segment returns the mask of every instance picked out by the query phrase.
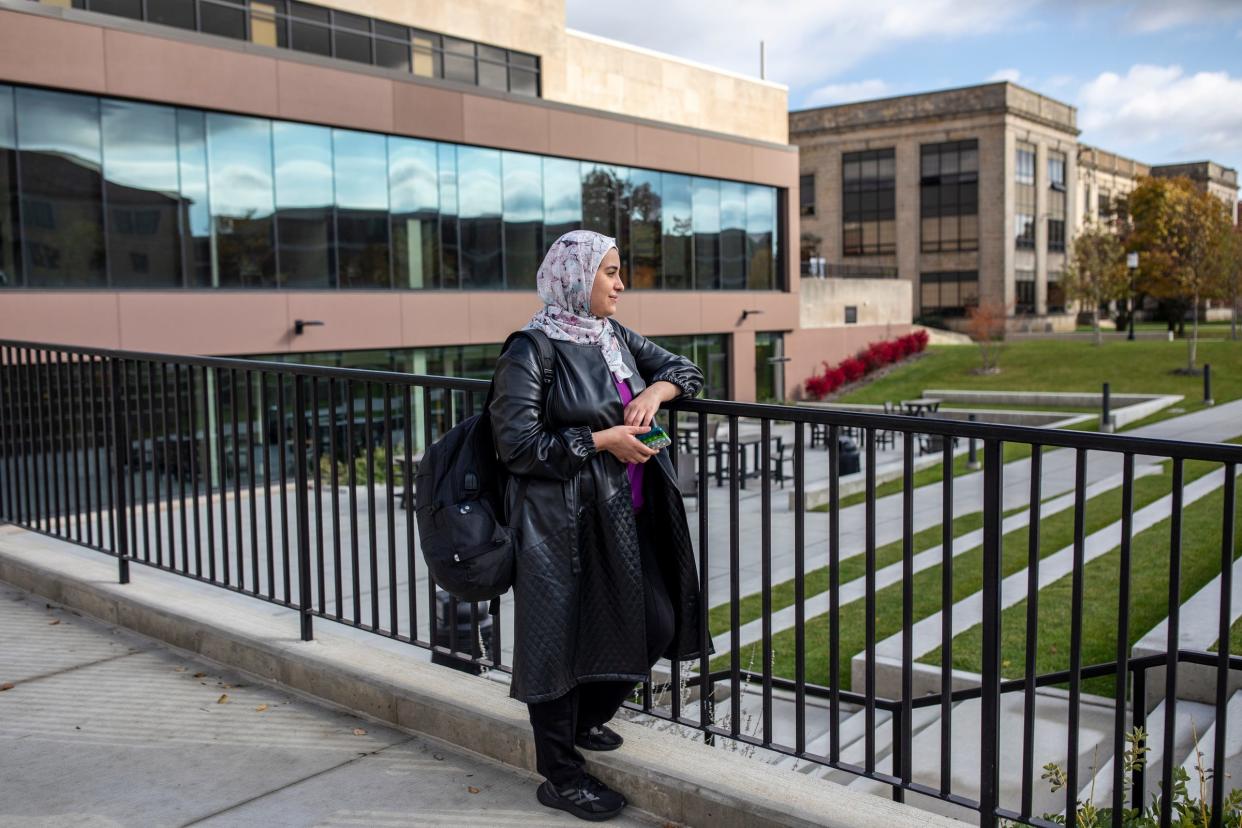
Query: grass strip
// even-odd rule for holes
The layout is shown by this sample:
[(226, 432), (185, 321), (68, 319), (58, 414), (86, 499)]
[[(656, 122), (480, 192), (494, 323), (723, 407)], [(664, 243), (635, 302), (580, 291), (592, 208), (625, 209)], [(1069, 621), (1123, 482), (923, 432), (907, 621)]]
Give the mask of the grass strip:
[[(1131, 600), (1129, 642), (1132, 646), (1168, 615), (1168, 578), (1170, 522), (1167, 518), (1133, 537), (1131, 559)], [(1085, 600), (1082, 607), (1082, 665), (1110, 662), (1115, 658), (1118, 632), (1117, 619), (1120, 592), (1119, 547), (1085, 565), (1083, 576)], [(1180, 600), (1184, 602), (1220, 573), (1222, 488), (1183, 509)], [(1037, 635), (1036, 672), (1043, 673), (1068, 669), (1071, 622), (1072, 575), (1066, 576), (1040, 590)], [(1027, 647), (1025, 621), (1028, 603), (1024, 600), (1004, 610), (1001, 623), (1002, 673), (1009, 678), (1021, 677)], [(978, 624), (953, 639), (954, 668), (980, 672), (982, 627)], [(1112, 676), (1083, 682), (1083, 691), (1108, 697), (1115, 695)], [(939, 664), (939, 649), (921, 660)], [(1242, 509), (1242, 489), (1237, 490), (1235, 509)], [(1235, 544), (1235, 558), (1242, 553), (1242, 545)], [(1189, 483), (1191, 464), (1185, 464)], [(1169, 485), (1169, 474), (1160, 479)]]
[[(851, 687), (851, 658), (866, 647), (866, 600), (860, 599), (841, 607), (840, 616), (840, 665), (843, 687)], [(806, 673), (808, 681), (826, 684), (829, 676), (828, 661), (829, 618), (825, 613), (805, 623)], [(915, 573), (913, 588), (914, 602), (913, 617), (916, 622), (941, 610), (941, 563)], [(903, 605), (902, 584), (898, 582), (876, 592), (876, 633), (878, 641), (901, 631)], [(982, 586), (982, 547), (978, 546), (954, 557), (953, 599), (955, 603), (979, 591)], [(1067, 509), (1042, 520), (1040, 527), (1040, 558), (1048, 557), (1073, 542), (1074, 509)], [(1119, 487), (1087, 500), (1085, 512), (1085, 533), (1090, 534), (1115, 522), (1121, 514), (1121, 491)], [(1003, 539), (1002, 578), (1026, 567), (1029, 527), (1021, 527), (1006, 534)], [(772, 642), (774, 675), (793, 677), (796, 669), (795, 632), (788, 629), (775, 635)], [(1172, 476), (1166, 463), (1163, 474), (1137, 478), (1134, 483), (1134, 506), (1136, 510), (1168, 494)], [(1185, 465), (1185, 482), (1189, 482), (1220, 465), (1189, 460)], [(728, 667), (728, 653), (713, 662), (714, 670)], [(752, 657), (748, 649), (758, 647), (758, 643), (743, 648), (740, 658), (744, 664)]]

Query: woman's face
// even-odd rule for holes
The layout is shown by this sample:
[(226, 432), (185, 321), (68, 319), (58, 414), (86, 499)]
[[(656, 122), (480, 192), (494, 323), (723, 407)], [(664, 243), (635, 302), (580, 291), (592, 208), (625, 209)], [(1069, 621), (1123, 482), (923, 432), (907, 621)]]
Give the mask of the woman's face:
[(605, 255), (595, 275), (590, 298), (590, 310), (593, 315), (602, 318), (610, 317), (615, 314), (619, 297), (625, 288), (620, 275), (620, 257), (617, 249), (613, 247)]

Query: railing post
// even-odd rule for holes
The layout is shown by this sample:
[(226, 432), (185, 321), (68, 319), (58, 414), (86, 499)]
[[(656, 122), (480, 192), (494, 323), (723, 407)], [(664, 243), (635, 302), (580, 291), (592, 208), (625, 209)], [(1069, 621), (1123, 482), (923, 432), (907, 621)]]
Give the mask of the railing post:
[(1203, 400), (1205, 405), (1210, 406), (1214, 405), (1214, 401), (1212, 393), (1211, 382), (1211, 365), (1205, 363), (1203, 373)]
[(301, 640), (308, 641), (313, 639), (313, 609), (310, 578), (309, 505), (306, 446), (307, 441), (305, 388), (302, 375), (294, 375), (294, 403), (295, 515), (297, 526), (297, 554), (300, 626)]
[(980, 791), (980, 826), (995, 826), (999, 799), (999, 753), (1001, 642), (1001, 577), (1003, 466), (1003, 444), (999, 440), (987, 439), (984, 448), (984, 485), (983, 500), (984, 522), (983, 547), (981, 694)]
[(1100, 431), (1110, 433), (1113, 431), (1112, 419), (1110, 411), (1111, 407), (1110, 383), (1104, 382), (1102, 388), (1102, 410), (1100, 427)]
[[(975, 437), (971, 436), (968, 443), (968, 457), (967, 468), (971, 470), (978, 470), (980, 467), (977, 451), (977, 441)], [(968, 422), (977, 422), (977, 416), (973, 413), (968, 415)]]
[(128, 456), (130, 452), (128, 429), (123, 406), (125, 366), (122, 360), (111, 358), (112, 414), (113, 476), (112, 484), (112, 501), (114, 516), (114, 551), (117, 557), (119, 583), (126, 584), (130, 581), (129, 570), (128, 527), (125, 480), (128, 473)]

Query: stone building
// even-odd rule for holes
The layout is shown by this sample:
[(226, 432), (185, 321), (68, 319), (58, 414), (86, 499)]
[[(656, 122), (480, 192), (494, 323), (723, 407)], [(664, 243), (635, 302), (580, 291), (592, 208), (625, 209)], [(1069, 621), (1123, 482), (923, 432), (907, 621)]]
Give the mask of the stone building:
[(1211, 162), (1154, 167), (1079, 143), (1075, 108), (1006, 81), (970, 87), (790, 112), (790, 140), (801, 148), (800, 208), (803, 272), (842, 277), (864, 276), (896, 278), (912, 284), (915, 315), (958, 325), (970, 305), (986, 301), (1003, 302), (1011, 329), (1069, 330), (1077, 323), (1061, 285), (1069, 244), (1086, 221), (1099, 219), (1114, 198), (1128, 193), (1143, 175), (1188, 175), (1231, 204), (1237, 199), (1236, 172)]

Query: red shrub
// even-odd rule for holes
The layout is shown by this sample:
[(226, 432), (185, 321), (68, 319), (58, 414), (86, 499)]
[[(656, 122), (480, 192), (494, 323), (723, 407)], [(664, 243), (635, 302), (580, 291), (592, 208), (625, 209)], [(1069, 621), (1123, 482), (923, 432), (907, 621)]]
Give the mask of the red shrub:
[(929, 335), (926, 330), (920, 329), (909, 335), (914, 340), (917, 345), (915, 352), (921, 352), (927, 347), (929, 340)]
[(838, 367), (842, 371), (847, 382), (853, 382), (862, 377), (867, 371), (867, 366), (865, 362), (857, 357), (849, 357), (841, 362)]

